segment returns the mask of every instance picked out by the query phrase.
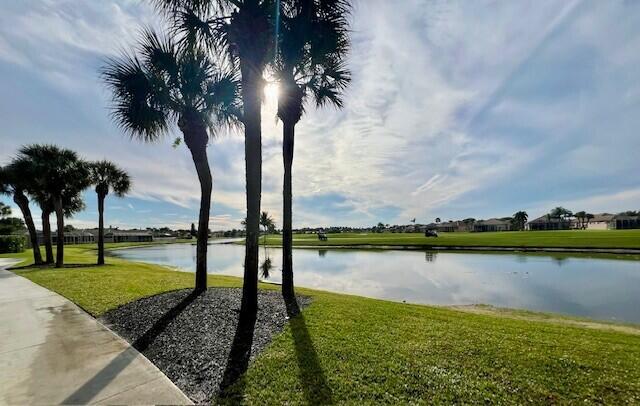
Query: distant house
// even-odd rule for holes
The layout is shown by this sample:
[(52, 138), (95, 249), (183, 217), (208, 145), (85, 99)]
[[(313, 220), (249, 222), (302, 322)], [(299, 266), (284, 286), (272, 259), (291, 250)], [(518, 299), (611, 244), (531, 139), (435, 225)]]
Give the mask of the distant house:
[(572, 228), (572, 221), (548, 216), (544, 215), (527, 223), (526, 230), (535, 231), (562, 230), (568, 230)]
[(154, 240), (151, 232), (147, 230), (128, 230), (106, 229), (105, 232), (105, 242), (115, 243), (128, 242), (151, 242)]
[(493, 218), (492, 219), (476, 221), (473, 226), (473, 231), (478, 232), (494, 232), (511, 231), (512, 227), (510, 220), (504, 220)]
[[(584, 224), (588, 230), (605, 230), (628, 229), (636, 229), (640, 228), (640, 219), (636, 216), (630, 216), (623, 214), (616, 214), (603, 213), (594, 215), (594, 217)], [(581, 221), (577, 219), (572, 219), (568, 220), (555, 218), (549, 218), (545, 215), (529, 222), (526, 226), (527, 230), (537, 231), (544, 230), (557, 230), (582, 229)]]
[[(96, 242), (96, 237), (91, 233), (87, 231), (81, 230), (75, 230), (71, 231), (64, 231), (64, 245), (73, 244), (87, 244)], [(51, 237), (53, 245), (57, 244), (57, 233), (53, 231)]]
[(433, 230), (439, 232), (468, 232), (473, 230), (473, 223), (466, 223), (462, 221), (447, 221), (449, 222), (437, 223), (431, 223), (427, 225), (422, 228), (424, 230)]
[(636, 229), (640, 228), (640, 217), (636, 216), (631, 216), (619, 214), (612, 219), (609, 224), (609, 229)]
[(616, 216), (613, 214), (604, 213), (600, 214), (596, 214), (593, 219), (590, 219), (586, 225), (586, 229), (593, 230), (605, 230), (610, 229), (613, 222)]

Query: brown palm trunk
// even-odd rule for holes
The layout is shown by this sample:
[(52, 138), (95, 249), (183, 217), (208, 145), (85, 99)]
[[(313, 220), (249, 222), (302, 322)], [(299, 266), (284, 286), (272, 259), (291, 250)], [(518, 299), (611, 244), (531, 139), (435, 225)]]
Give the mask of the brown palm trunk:
[(196, 292), (204, 292), (207, 288), (207, 260), (208, 238), (209, 222), (211, 202), (212, 186), (212, 178), (206, 150), (208, 139), (207, 129), (200, 123), (192, 118), (190, 122), (189, 117), (185, 117), (180, 123), (180, 127), (184, 135), (185, 143), (190, 150), (199, 180), (201, 189), (201, 196), (198, 227), (197, 235), (195, 289)]
[(23, 215), (24, 221), (29, 233), (31, 243), (33, 251), (34, 261), (36, 265), (42, 265), (42, 258), (41, 254), (35, 226), (31, 212), (29, 206), (28, 198), (24, 194), (22, 191), (15, 191), (13, 196), (13, 200), (20, 209)]
[(283, 259), (282, 282), (282, 293), (285, 300), (290, 300), (294, 298), (293, 268), (292, 261), (292, 169), (294, 149), (295, 123), (285, 120), (283, 122), (283, 150), (284, 172), (283, 201)]
[(99, 216), (98, 233), (98, 254), (97, 265), (105, 265), (104, 250), (104, 203), (106, 195), (103, 193), (98, 193), (98, 212)]
[(55, 196), (54, 199), (54, 207), (56, 215), (57, 225), (57, 244), (56, 261), (55, 268), (62, 268), (64, 264), (64, 213), (61, 196)]
[(43, 241), (45, 247), (46, 257), (46, 264), (53, 264), (54, 261), (53, 254), (51, 235), (51, 229), (50, 220), (51, 210), (47, 209), (43, 209), (42, 212)]
[(246, 190), (247, 215), (246, 220), (246, 235), (243, 292), (241, 312), (247, 314), (257, 312), (258, 275), (259, 261), (259, 225), (261, 198), (262, 153), (261, 148), (261, 94), (263, 81), (261, 71), (256, 71), (252, 64), (241, 62), (242, 78), (242, 95), (244, 108), (245, 146)]

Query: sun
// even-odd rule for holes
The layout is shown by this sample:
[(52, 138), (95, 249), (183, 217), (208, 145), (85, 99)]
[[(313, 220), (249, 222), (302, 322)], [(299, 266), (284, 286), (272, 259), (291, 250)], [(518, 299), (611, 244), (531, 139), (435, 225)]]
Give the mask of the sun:
[(264, 90), (265, 100), (266, 104), (271, 105), (277, 105), (278, 98), (279, 94), (279, 86), (278, 84), (274, 82), (270, 82), (265, 86)]

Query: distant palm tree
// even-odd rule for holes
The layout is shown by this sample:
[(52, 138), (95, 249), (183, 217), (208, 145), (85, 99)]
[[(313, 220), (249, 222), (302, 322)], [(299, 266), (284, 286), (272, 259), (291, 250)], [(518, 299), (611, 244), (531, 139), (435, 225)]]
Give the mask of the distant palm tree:
[(527, 212), (523, 211), (517, 211), (513, 216), (513, 221), (517, 228), (517, 229), (521, 231), (525, 229), (525, 226), (528, 220), (528, 216)]
[(578, 220), (579, 228), (584, 229), (586, 228), (587, 217), (587, 213), (584, 211), (581, 211), (574, 213), (574, 217)]
[(261, 214), (260, 219), (260, 225), (263, 227), (264, 231), (263, 244), (266, 245), (266, 238), (268, 233), (271, 229), (275, 228), (275, 223), (272, 217), (265, 211), (264, 210)]
[(28, 175), (32, 170), (31, 164), (27, 162), (18, 162), (15, 160), (7, 166), (0, 168), (0, 194), (5, 195), (12, 196), (14, 202), (19, 208), (23, 216), (25, 224), (29, 233), (35, 265), (40, 265), (43, 263), (35, 226), (29, 205), (29, 200), (26, 194), (28, 186), (27, 181)]
[(0, 217), (7, 217), (11, 215), (12, 213), (11, 208), (7, 205), (2, 202), (0, 202)]
[(55, 266), (60, 269), (64, 264), (64, 229), (65, 207), (65, 195), (70, 199), (79, 194), (89, 186), (88, 167), (87, 163), (79, 158), (75, 152), (67, 149), (60, 148), (54, 145), (33, 144), (21, 147), (16, 161), (31, 166), (35, 174), (32, 187), (48, 194), (53, 204), (57, 223), (57, 245)]
[(278, 52), (274, 65), (275, 74), (279, 84), (278, 115), (283, 124), (283, 149), (284, 171), (283, 204), (283, 268), (282, 293), (285, 298), (290, 299), (294, 297), (292, 254), (292, 169), (294, 153), (295, 128), (304, 113), (306, 103), (310, 98), (317, 107), (331, 105), (341, 108), (343, 104), (342, 93), (350, 81), (350, 73), (345, 66), (345, 60), (350, 44), (348, 30), (349, 0), (292, 0), (282, 9), (281, 23), (278, 29)]
[(105, 261), (104, 256), (104, 202), (111, 189), (117, 197), (122, 197), (129, 192), (131, 185), (130, 177), (125, 171), (119, 168), (114, 164), (105, 160), (90, 163), (90, 178), (91, 184), (95, 186), (95, 190), (98, 198), (98, 212), (99, 216), (98, 231), (98, 254), (97, 265), (104, 265)]
[(223, 70), (212, 60), (208, 51), (195, 45), (181, 47), (169, 38), (162, 38), (152, 31), (146, 30), (139, 44), (138, 55), (126, 55), (119, 59), (112, 59), (103, 71), (104, 79), (113, 92), (114, 106), (112, 115), (115, 121), (132, 136), (146, 142), (155, 142), (168, 132), (170, 126), (176, 124), (182, 133), (186, 145), (190, 151), (200, 183), (201, 191), (197, 246), (196, 291), (205, 291), (207, 286), (207, 247), (212, 187), (212, 178), (207, 155), (207, 144), (220, 128), (234, 125), (238, 114), (238, 84), (234, 74)]
[[(265, 83), (263, 75), (274, 46), (274, 25), (280, 1), (276, 0), (153, 0), (157, 6), (172, 17), (173, 29), (189, 47), (196, 43), (203, 44), (219, 54), (226, 54), (235, 66), (239, 67), (241, 76), (242, 118), (245, 135), (245, 163), (247, 216), (243, 292), (241, 313), (245, 315), (255, 314), (257, 306), (259, 255), (259, 222), (261, 202), (262, 174), (261, 109)], [(282, 4), (289, 3), (283, 0)]]

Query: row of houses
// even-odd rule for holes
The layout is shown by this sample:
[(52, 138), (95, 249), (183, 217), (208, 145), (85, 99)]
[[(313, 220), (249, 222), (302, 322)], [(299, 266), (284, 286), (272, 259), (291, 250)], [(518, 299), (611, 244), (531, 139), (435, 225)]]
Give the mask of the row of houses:
[(568, 219), (551, 217), (547, 215), (542, 216), (527, 223), (526, 228), (533, 231), (556, 230), (584, 229), (595, 230), (609, 230), (632, 229), (640, 228), (640, 218), (636, 216), (631, 216), (623, 214), (615, 214), (603, 213), (601, 214), (595, 214), (592, 219), (584, 220), (573, 218)]
[[(123, 230), (108, 228), (104, 232), (105, 243), (138, 242), (150, 242), (154, 241), (154, 236), (149, 230)], [(98, 242), (98, 229), (89, 229), (87, 230), (76, 230), (66, 231), (64, 234), (64, 244), (86, 244)], [(44, 237), (42, 231), (37, 232), (39, 242), (44, 243)], [(54, 231), (52, 234), (52, 240), (53, 244), (57, 244), (57, 235)]]
[[(636, 229), (640, 228), (640, 218), (637, 216), (631, 216), (624, 214), (615, 214), (604, 213), (594, 215), (592, 219), (560, 218), (545, 215), (528, 222), (525, 228), (532, 231), (563, 230), (579, 229), (598, 230), (607, 230)], [(514, 229), (510, 218), (493, 218), (486, 220), (482, 220), (476, 221), (471, 219), (460, 221), (450, 221), (438, 223), (432, 223), (425, 226), (425, 230), (431, 230), (439, 232), (495, 232), (510, 231)]]
[(426, 230), (431, 230), (439, 232), (491, 232), (512, 231), (512, 224), (510, 219), (504, 219), (492, 218), (487, 220), (469, 221), (451, 221), (439, 223), (432, 223), (425, 226)]

